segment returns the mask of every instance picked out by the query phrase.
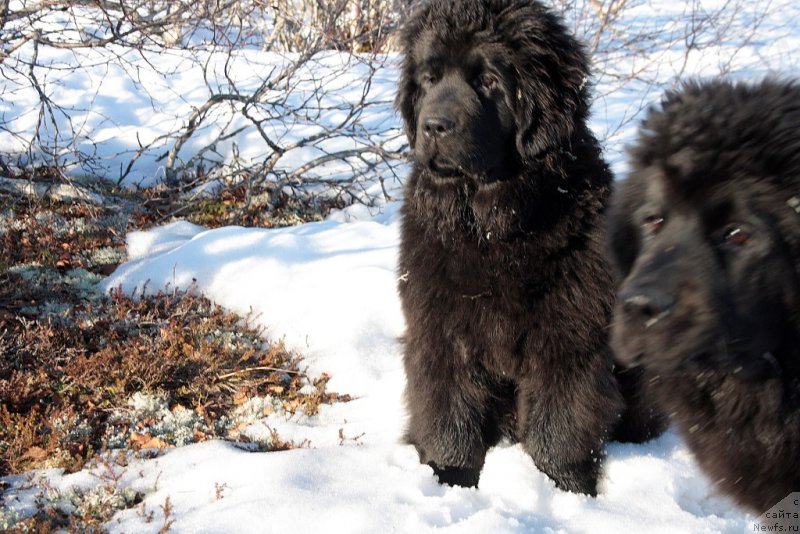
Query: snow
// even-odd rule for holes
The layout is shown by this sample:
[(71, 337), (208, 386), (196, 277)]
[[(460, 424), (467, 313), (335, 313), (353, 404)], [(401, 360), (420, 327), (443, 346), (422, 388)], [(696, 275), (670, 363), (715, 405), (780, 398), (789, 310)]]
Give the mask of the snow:
[[(318, 157), (382, 143), (387, 150), (398, 150), (405, 140), (391, 110), (395, 79), (394, 58), (381, 57), (385, 67), (374, 74), (370, 84), (370, 58), (323, 52), (302, 63), (299, 55), (247, 49), (233, 51), (205, 50), (131, 53), (115, 48), (69, 50), (42, 48), (37, 56), (39, 82), (55, 103), (63, 109), (37, 127), (44, 143), (73, 174), (94, 173), (130, 186), (150, 186), (167, 177), (170, 157), (191, 167), (237, 161), (249, 165), (261, 165), (275, 156), (274, 171), (288, 173)], [(3, 69), (6, 79), (0, 86), (0, 152), (18, 154), (21, 162), (48, 160), (48, 155), (29, 150), (28, 145), (39, 121), (40, 95), (28, 84), (26, 69)], [(304, 175), (333, 181), (351, 178), (363, 165), (356, 161), (338, 160), (312, 166)], [(243, 105), (234, 97), (256, 93), (270, 74), (286, 76), (243, 113)], [(263, 133), (286, 152), (276, 156), (250, 120), (258, 120)], [(208, 105), (192, 134), (181, 140), (189, 128), (189, 116)], [(378, 164), (372, 173), (395, 177), (386, 164)], [(26, 61), (34, 53), (28, 44), (16, 53)], [(72, 148), (91, 158), (87, 163), (74, 156)], [(365, 95), (370, 107), (355, 112)]]
[[(399, 237), (396, 211), (397, 203), (386, 208), (384, 215), (390, 222), (363, 221), (347, 223), (330, 220), (274, 230), (232, 227), (209, 230), (184, 222), (177, 222), (146, 232), (135, 232), (128, 235), (128, 247), (132, 258), (103, 283), (106, 289), (120, 286), (128, 293), (154, 292), (167, 286), (185, 288), (193, 285), (214, 301), (251, 319), (271, 338), (284, 340), (288, 348), (301, 352), (312, 374), (327, 372), (333, 376), (329, 385), (333, 390), (360, 396), (369, 395), (372, 403), (388, 394), (386, 388), (400, 377), (397, 340), (402, 335), (404, 324), (396, 292), (396, 254)], [(398, 409), (383, 405), (388, 417), (399, 416)]]
[[(176, 448), (155, 459), (133, 460), (119, 475), (121, 486), (144, 493), (144, 510), (156, 511), (154, 521), (138, 507), (119, 512), (107, 526), (113, 532), (158, 532), (164, 504), (169, 497), (174, 532), (251, 532), (255, 530), (361, 532), (426, 532), (443, 528), (458, 532), (614, 532), (644, 529), (654, 532), (743, 532), (751, 520), (724, 497), (716, 496), (679, 437), (673, 431), (646, 445), (610, 444), (597, 499), (559, 491), (518, 446), (505, 443), (489, 452), (478, 490), (438, 486), (430, 468), (419, 464), (414, 449), (400, 442), (404, 419), (400, 336), (405, 328), (395, 287), (399, 216), (395, 202), (372, 220), (344, 222), (345, 212), (327, 221), (274, 230), (231, 227), (209, 230), (182, 222), (127, 236), (132, 258), (103, 283), (104, 290), (120, 286), (127, 292), (152, 292), (165, 287), (195, 288), (222, 305), (243, 314), (305, 356), (304, 364), (312, 375), (331, 373), (330, 390), (355, 395), (355, 400), (323, 407), (317, 416), (274, 414), (254, 422), (244, 432), (250, 436), (267, 435), (274, 430), (283, 438), (310, 443), (307, 448), (271, 453), (254, 453), (230, 443), (215, 441)], [(51, 487), (67, 492), (73, 487), (92, 488), (98, 484), (106, 467), (69, 474), (46, 472)], [(10, 477), (12, 485), (21, 489), (6, 499), (6, 505), (23, 511), (32, 505), (32, 492), (23, 490), (22, 477)]]
[[(227, 443), (205, 443), (171, 451), (161, 458), (130, 466), (133, 487), (147, 493), (146, 506), (153, 509), (169, 497), (179, 519), (174, 527), (181, 531), (245, 532), (262, 523), (277, 531), (301, 524), (303, 531), (333, 526), (343, 532), (423, 532), (445, 526), (461, 532), (604, 531), (646, 527), (656, 532), (695, 531), (743, 531), (748, 518), (713, 491), (674, 432), (643, 446), (611, 444), (598, 499), (560, 492), (519, 447), (505, 444), (489, 452), (478, 490), (438, 486), (429, 467), (420, 466), (413, 448), (400, 443), (404, 420), (400, 337), (405, 329), (396, 289), (396, 254), (400, 222), (395, 203), (374, 220), (347, 222), (331, 220), (278, 230), (249, 229), (232, 227), (208, 231), (179, 222), (129, 237), (129, 247), (138, 254), (103, 283), (105, 289), (120, 286), (127, 292), (153, 291), (166, 286), (187, 288), (192, 284), (221, 305), (250, 316), (274, 338), (281, 337), (289, 347), (303, 352), (310, 374), (331, 373), (330, 389), (355, 395), (355, 401), (325, 407), (313, 418), (270, 416), (250, 426), (250, 436), (275, 430), (284, 438), (310, 441), (311, 449), (265, 454), (246, 453)], [(134, 509), (118, 514), (111, 526), (122, 532), (148, 529)], [(226, 484), (225, 497), (218, 502), (210, 498), (216, 484)], [(154, 476), (159, 478), (158, 491), (152, 491)]]
[[(89, 491), (110, 478), (145, 495), (143, 505), (117, 513), (107, 526), (112, 532), (156, 532), (170, 519), (172, 532), (427, 532), (442, 529), (455, 532), (751, 532), (753, 519), (714, 491), (675, 431), (643, 445), (610, 443), (597, 498), (558, 491), (518, 446), (505, 443), (489, 451), (478, 490), (438, 486), (429, 467), (419, 464), (414, 450), (400, 441), (405, 422), (401, 338), (405, 327), (397, 292), (398, 201), (377, 208), (355, 205), (320, 222), (273, 230), (232, 227), (209, 230), (183, 221), (128, 235), (128, 261), (102, 283), (105, 290), (120, 286), (127, 292), (154, 292), (165, 287), (197, 290), (263, 328), (267, 338), (280, 339), (303, 355), (309, 375), (330, 374), (329, 390), (354, 396), (354, 401), (325, 406), (313, 417), (275, 413), (252, 422), (245, 431), (250, 436), (277, 434), (307, 447), (283, 452), (255, 453), (243, 446), (215, 440), (169, 450), (154, 459), (133, 459), (125, 469), (97, 466), (72, 474), (50, 469), (5, 478), (4, 510), (24, 514), (32, 509), (42, 483), (66, 493), (71, 487)], [(64, 96), (69, 107), (86, 110), (81, 134), (105, 142), (94, 145), (113, 170), (142, 143), (161, 139), (192, 107), (208, 98), (209, 90), (179, 55), (151, 57), (160, 71), (173, 73), (169, 87), (159, 78), (130, 78), (120, 64), (105, 65), (86, 51), (84, 67), (63, 76)], [(776, 6), (754, 40), (732, 59), (734, 76), (756, 77), (776, 69), (788, 77), (798, 74), (793, 52), (800, 46), (800, 32), (785, 22), (800, 15), (800, 7), (790, 1)], [(607, 143), (607, 153), (620, 175), (625, 167), (622, 150), (635, 128), (630, 118), (658, 95), (635, 83), (617, 91), (608, 79), (598, 86), (592, 126)], [(313, 86), (324, 82), (337, 102), (356, 102), (362, 93), (365, 64), (350, 65), (335, 54), (319, 59), (317, 73), (304, 79)], [(686, 59), (669, 49), (655, 59), (656, 88), (669, 87), (676, 71), (714, 75), (731, 59), (724, 51)], [(377, 131), (399, 132), (399, 120), (390, 109), (396, 74), (394, 59), (383, 64), (368, 93), (376, 103), (363, 123)], [(7, 130), (0, 133), (0, 150), (12, 149), (18, 140), (6, 131), (33, 129), (33, 113), (14, 113), (14, 109), (35, 109), (35, 98), (19, 89), (13, 89), (0, 105), (0, 112), (15, 115)], [(237, 82), (248, 88), (284, 57), (250, 51), (237, 72)], [(329, 109), (304, 122), (275, 125), (277, 136), (301, 136), (342, 119)], [(165, 139), (135, 164), (135, 180), (146, 182), (160, 174), (156, 153), (168, 146)], [(674, 2), (661, 2), (637, 15), (657, 25), (684, 8)], [(230, 115), (222, 113), (180, 153), (198, 150)], [(302, 163), (327, 147), (299, 148), (286, 156), (286, 167)], [(246, 151), (252, 130), (217, 150), (227, 158), (236, 143)], [(288, 102), (303, 100), (301, 86)], [(336, 149), (354, 140), (336, 139)], [(347, 165), (327, 172), (346, 173)], [(636, 66), (619, 64), (620, 72)]]

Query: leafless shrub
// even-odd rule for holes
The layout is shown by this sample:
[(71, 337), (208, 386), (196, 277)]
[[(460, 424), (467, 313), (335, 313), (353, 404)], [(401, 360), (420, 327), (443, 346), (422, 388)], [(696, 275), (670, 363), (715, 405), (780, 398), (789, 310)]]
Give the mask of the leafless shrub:
[(412, 0), (276, 0), (270, 3), (274, 20), (265, 37), (265, 46), (271, 48), (277, 45), (286, 50), (303, 50), (316, 41), (320, 34), (335, 48), (350, 51), (380, 51), (386, 49), (403, 13), (410, 7)]
[(742, 56), (754, 53), (763, 44), (767, 19), (783, 6), (790, 5), (784, 0), (725, 0), (721, 2), (698, 0), (677, 3), (655, 2), (648, 0), (549, 0), (562, 13), (576, 35), (586, 43), (593, 60), (596, 96), (610, 106), (615, 106), (614, 120), (605, 122), (601, 133), (607, 141), (624, 138), (631, 129), (631, 124), (643, 109), (657, 100), (665, 87), (675, 86), (685, 77), (725, 75), (735, 74), (734, 70), (752, 67), (762, 72), (771, 67), (769, 58), (760, 57), (757, 64)]
[[(393, 44), (391, 36), (412, 0), (179, 0), (0, 0), (0, 171), (6, 174), (43, 164), (60, 172), (62, 181), (78, 173), (94, 174), (130, 183), (146, 183), (160, 179), (183, 190), (197, 192), (196, 186), (213, 183), (246, 183), (250, 201), (266, 183), (293, 193), (325, 193), (345, 203), (391, 197), (387, 182), (396, 181), (406, 145), (397, 120), (391, 116), (391, 94), (376, 94), (375, 76), (394, 76), (383, 67)], [(743, 52), (752, 50), (767, 16), (789, 0), (726, 0), (714, 3), (698, 0), (677, 4), (647, 0), (550, 0), (589, 48), (595, 63), (596, 94), (608, 105), (618, 106), (601, 125), (601, 136), (614, 140), (663, 88), (663, 81), (701, 72), (707, 75), (729, 72)], [(117, 82), (128, 80), (121, 92), (139, 99), (129, 104), (115, 101), (115, 88), (104, 87), (104, 80)], [(116, 125), (118, 106), (130, 106), (135, 119)]]
[[(386, 57), (370, 54), (332, 55), (330, 49), (361, 51), (383, 46), (390, 17), (383, 4), (342, 1), (310, 4), (279, 1), (268, 5), (256, 0), (247, 2), (134, 0), (73, 2), (41, 0), (0, 4), (0, 69), (3, 113), (0, 122), (0, 136), (5, 147), (0, 169), (7, 171), (46, 164), (49, 168), (70, 169), (136, 183), (160, 177), (185, 188), (212, 181), (217, 183), (244, 182), (256, 193), (266, 180), (292, 191), (342, 196), (347, 203), (390, 194), (384, 187), (364, 192), (365, 183), (397, 178), (394, 169), (402, 159), (403, 140), (398, 128), (387, 122), (378, 124), (364, 112), (391, 105), (391, 94), (377, 99), (370, 92), (377, 67)], [(132, 132), (128, 137), (101, 138), (115, 125), (114, 94), (103, 87), (103, 79), (117, 80), (121, 70), (142, 98), (138, 103), (168, 126)], [(172, 101), (183, 99), (182, 109), (165, 109), (163, 91), (172, 91)], [(119, 155), (105, 162), (99, 144), (119, 147)], [(80, 98), (65, 96), (78, 85), (89, 88)], [(142, 176), (141, 168), (156, 169), (158, 176)], [(264, 52), (269, 47), (290, 52)], [(144, 137), (155, 129), (161, 133)]]

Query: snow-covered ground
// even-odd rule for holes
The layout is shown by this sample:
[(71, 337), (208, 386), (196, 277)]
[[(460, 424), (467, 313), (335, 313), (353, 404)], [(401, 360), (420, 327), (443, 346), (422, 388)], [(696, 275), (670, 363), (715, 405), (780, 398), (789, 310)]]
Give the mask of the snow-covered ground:
[[(714, 491), (675, 432), (643, 445), (610, 444), (598, 498), (561, 492), (516, 445), (502, 445), (489, 452), (478, 490), (438, 486), (429, 467), (419, 465), (413, 448), (399, 443), (405, 420), (402, 398), (404, 383), (399, 340), (405, 327), (396, 292), (398, 201), (374, 209), (357, 206), (333, 214), (327, 221), (274, 230), (231, 227), (209, 230), (182, 222), (127, 236), (129, 260), (104, 282), (105, 289), (121, 286), (126, 290), (194, 286), (219, 304), (250, 317), (273, 339), (281, 339), (304, 355), (309, 374), (332, 374), (328, 389), (356, 397), (350, 402), (326, 406), (314, 417), (271, 415), (255, 422), (246, 431), (252, 435), (277, 431), (281, 438), (309, 442), (309, 447), (284, 452), (250, 453), (228, 442), (207, 442), (170, 450), (156, 458), (133, 460), (118, 476), (120, 485), (144, 493), (144, 505), (118, 513), (107, 526), (117, 532), (158, 532), (167, 499), (174, 532), (425, 532), (442, 528), (462, 532), (752, 532), (752, 519)], [(135, 83), (123, 72), (107, 69), (95, 80), (89, 67), (77, 71), (75, 85), (65, 76), (73, 106), (88, 109), (85, 123), (111, 140), (106, 155), (118, 166), (119, 143), (126, 142), (135, 151), (135, 137), (155, 139), (169, 129), (155, 110), (181, 110), (208, 96), (178, 68), (173, 86), (142, 93), (142, 81)], [(794, 52), (800, 49), (800, 6), (789, 1), (774, 5), (771, 18), (744, 49), (735, 45), (684, 62), (681, 53), (665, 52), (652, 76), (668, 88), (676, 71), (712, 76), (730, 59), (736, 76), (753, 78), (774, 71), (786, 77), (799, 76)], [(615, 92), (610, 81), (598, 87), (593, 123), (618, 171), (624, 170), (622, 147), (636, 126), (626, 120), (641, 105), (635, 84)], [(37, 491), (29, 482), (39, 476), (55, 489), (95, 488), (110, 476), (100, 467), (66, 475), (55, 469), (6, 478), (3, 508), (23, 514), (32, 508)], [(390, 61), (373, 81), (372, 90), (378, 102), (366, 123), (397, 131), (400, 125), (389, 104), (394, 88), (395, 71)], [(364, 65), (356, 64), (334, 89), (359, 95)], [(642, 19), (657, 21), (676, 5), (666, 1), (642, 7)], [(139, 178), (158, 175), (156, 158), (141, 158), (136, 171)], [(0, 101), (5, 113), (34, 102), (21, 91), (18, 101)], [(6, 149), (15, 141), (0, 131), (0, 149)], [(265, 65), (276, 58), (260, 56)]]
[[(172, 450), (155, 459), (134, 461), (121, 471), (120, 485), (145, 494), (144, 510), (156, 510), (156, 520), (148, 521), (140, 506), (117, 514), (107, 527), (117, 532), (146, 532), (160, 529), (160, 512), (168, 497), (172, 508), (173, 530), (189, 532), (317, 531), (350, 532), (425, 532), (442, 526), (465, 532), (528, 532), (533, 531), (614, 532), (644, 529), (655, 532), (743, 532), (750, 520), (727, 500), (716, 496), (679, 438), (673, 432), (645, 445), (610, 444), (599, 498), (560, 492), (519, 447), (506, 444), (490, 451), (478, 490), (438, 486), (429, 467), (419, 465), (414, 449), (399, 442), (404, 422), (402, 391), (404, 382), (398, 338), (405, 329), (395, 288), (398, 218), (396, 202), (368, 221), (345, 222), (346, 212), (326, 221), (277, 230), (230, 227), (210, 230), (181, 222), (127, 237), (131, 259), (103, 283), (106, 288), (121, 286), (127, 291), (195, 285), (217, 303), (252, 317), (271, 336), (284, 338), (288, 347), (302, 351), (310, 374), (331, 373), (330, 390), (354, 394), (354, 401), (323, 407), (315, 417), (271, 415), (256, 422), (242, 432), (255, 437), (275, 430), (282, 438), (310, 442), (309, 448), (275, 453), (251, 453), (225, 442), (207, 442)], [(87, 490), (103, 482), (105, 467), (65, 476), (57, 471), (40, 473), (65, 495), (73, 486)], [(23, 510), (32, 503), (36, 490), (8, 494), (4, 504)], [(25, 476), (10, 478), (15, 487), (24, 486)]]

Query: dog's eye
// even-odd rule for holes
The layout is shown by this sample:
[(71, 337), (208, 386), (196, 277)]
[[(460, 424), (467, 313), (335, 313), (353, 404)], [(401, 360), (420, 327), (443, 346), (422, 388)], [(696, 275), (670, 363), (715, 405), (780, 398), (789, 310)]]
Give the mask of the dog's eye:
[(421, 77), (421, 83), (423, 87), (427, 87), (431, 86), (435, 84), (437, 80), (436, 76), (430, 73), (424, 73)]
[(663, 227), (665, 220), (663, 216), (657, 215), (650, 215), (644, 219), (642, 226), (644, 231), (645, 235), (655, 235), (659, 233)]
[(739, 247), (744, 245), (751, 239), (751, 234), (740, 226), (738, 225), (730, 225), (723, 231), (723, 239), (725, 243)]
[(496, 77), (490, 74), (483, 73), (478, 80), (480, 86), (485, 89), (491, 89), (495, 87), (498, 81)]

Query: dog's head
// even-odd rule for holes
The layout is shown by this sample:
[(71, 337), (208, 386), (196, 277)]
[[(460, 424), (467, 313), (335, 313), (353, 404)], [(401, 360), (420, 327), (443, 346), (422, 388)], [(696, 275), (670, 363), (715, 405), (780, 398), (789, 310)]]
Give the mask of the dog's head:
[(434, 175), (445, 178), (467, 176), (480, 180), (492, 181), (510, 177), (520, 165), (546, 151), (567, 145), (576, 124), (586, 117), (588, 61), (580, 45), (570, 37), (557, 17), (536, 2), (524, 0), (466, 0), (458, 2), (431, 1), (419, 4), (400, 35), (404, 58), (396, 104), (404, 119), (406, 132), (417, 161)]
[(660, 109), (652, 110), (643, 125), (637, 144), (631, 150), (632, 170), (615, 195), (610, 214), (610, 247), (620, 283), (611, 340), (618, 359), (628, 365), (640, 363), (659, 372), (723, 369), (746, 379), (760, 379), (778, 374), (787, 366), (796, 366), (797, 342), (800, 337), (800, 104), (800, 87), (769, 81), (755, 87), (715, 82), (686, 85), (681, 92), (668, 94)]

